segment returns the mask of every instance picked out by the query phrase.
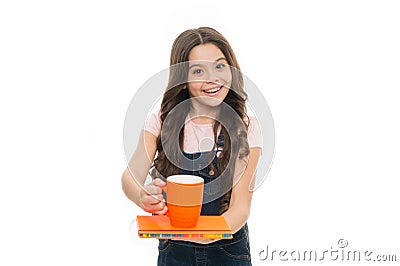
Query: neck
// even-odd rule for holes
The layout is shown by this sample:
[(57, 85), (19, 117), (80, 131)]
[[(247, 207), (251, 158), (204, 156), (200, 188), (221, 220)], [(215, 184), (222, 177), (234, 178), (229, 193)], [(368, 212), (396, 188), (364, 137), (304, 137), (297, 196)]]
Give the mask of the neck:
[(189, 114), (190, 117), (194, 123), (201, 124), (212, 124), (215, 120), (218, 114), (219, 110), (219, 106), (207, 106), (196, 101), (192, 101), (191, 108)]

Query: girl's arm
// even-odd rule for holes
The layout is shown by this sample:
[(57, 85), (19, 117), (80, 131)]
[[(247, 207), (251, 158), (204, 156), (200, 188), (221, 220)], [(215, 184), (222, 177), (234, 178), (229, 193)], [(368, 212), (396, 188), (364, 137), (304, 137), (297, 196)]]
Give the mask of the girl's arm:
[(241, 229), (246, 222), (250, 214), (250, 210), (253, 191), (255, 179), (255, 175), (257, 167), (261, 153), (261, 148), (251, 148), (246, 168), (241, 176), (239, 174), (239, 180), (236, 184), (232, 189), (230, 204), (229, 209), (221, 216), (224, 216), (228, 224), (231, 228), (234, 234)]
[(124, 192), (128, 198), (141, 208), (148, 212), (159, 214), (164, 214), (167, 210), (164, 202), (163, 201), (162, 190), (160, 187), (165, 185), (165, 183), (159, 179), (153, 181), (142, 190), (148, 173), (154, 159), (157, 147), (156, 146), (156, 137), (149, 132), (142, 130), (137, 147), (129, 163), (122, 176), (122, 187)]

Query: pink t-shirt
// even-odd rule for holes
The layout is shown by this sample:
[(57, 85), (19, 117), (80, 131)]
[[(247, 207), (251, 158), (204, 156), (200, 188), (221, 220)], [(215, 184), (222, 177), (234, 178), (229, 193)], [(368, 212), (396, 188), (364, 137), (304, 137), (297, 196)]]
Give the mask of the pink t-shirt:
[[(213, 124), (200, 124), (194, 123), (188, 116), (184, 129), (184, 141), (183, 148), (184, 152), (189, 153), (203, 152), (210, 151), (214, 145), (214, 141)], [(250, 121), (248, 131), (248, 142), (250, 148), (257, 147), (262, 148), (262, 136), (259, 123), (256, 117), (252, 116), (248, 116)], [(145, 123), (144, 129), (152, 134), (157, 137), (159, 136), (161, 128), (160, 110), (159, 109), (154, 112), (150, 114)]]

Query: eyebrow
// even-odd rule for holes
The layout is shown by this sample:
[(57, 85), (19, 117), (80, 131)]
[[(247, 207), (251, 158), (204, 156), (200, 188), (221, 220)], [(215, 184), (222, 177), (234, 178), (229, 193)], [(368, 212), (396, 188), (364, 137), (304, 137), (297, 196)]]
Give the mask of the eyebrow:
[[(221, 57), (213, 61), (216, 62), (223, 60), (227, 61), (228, 60), (224, 57)], [(193, 67), (197, 66), (201, 66), (203, 65), (197, 63), (192, 65), (188, 68), (191, 69)], [(199, 60), (194, 60), (197, 61), (201, 61)]]
[(221, 57), (216, 60), (214, 61), (217, 62), (221, 60), (225, 60), (226, 61), (228, 60), (224, 57)]

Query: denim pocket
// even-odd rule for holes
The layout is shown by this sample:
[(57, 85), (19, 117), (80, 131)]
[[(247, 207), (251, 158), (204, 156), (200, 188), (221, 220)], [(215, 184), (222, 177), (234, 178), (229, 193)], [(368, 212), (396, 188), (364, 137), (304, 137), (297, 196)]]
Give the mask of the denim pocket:
[(248, 239), (247, 235), (239, 240), (233, 243), (221, 246), (218, 248), (226, 255), (232, 258), (239, 259), (244, 259), (249, 261), (252, 259), (251, 258)]
[(161, 239), (160, 238), (158, 247), (159, 253), (165, 253), (169, 250), (171, 246), (171, 242), (165, 239)]

